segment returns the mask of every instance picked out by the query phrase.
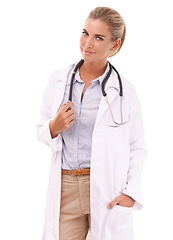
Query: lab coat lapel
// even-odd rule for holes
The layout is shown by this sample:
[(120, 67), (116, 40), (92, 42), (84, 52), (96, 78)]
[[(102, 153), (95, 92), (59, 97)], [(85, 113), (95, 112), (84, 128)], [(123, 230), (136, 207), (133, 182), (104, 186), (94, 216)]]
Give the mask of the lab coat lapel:
[(55, 85), (54, 87), (58, 90), (56, 90), (57, 94), (56, 94), (53, 106), (53, 117), (55, 116), (60, 107), (63, 100), (65, 89), (67, 82), (67, 81), (70, 76), (69, 76), (73, 67), (75, 66), (73, 65), (71, 65), (68, 70), (63, 70), (59, 73), (58, 74)]
[(58, 80), (56, 85), (55, 87), (57, 88), (56, 93), (56, 95), (53, 106), (53, 118), (57, 113), (59, 108), (60, 108), (63, 98), (66, 84), (66, 81), (64, 81)]

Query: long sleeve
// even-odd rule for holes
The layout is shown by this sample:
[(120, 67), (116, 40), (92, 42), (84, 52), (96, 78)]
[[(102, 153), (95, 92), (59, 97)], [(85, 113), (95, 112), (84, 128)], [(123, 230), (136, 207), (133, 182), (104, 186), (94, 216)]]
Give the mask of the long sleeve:
[(53, 113), (52, 107), (53, 109), (55, 91), (54, 82), (54, 75), (51, 75), (46, 88), (43, 95), (41, 108), (40, 113), (40, 120), (36, 127), (37, 136), (39, 140), (48, 146), (53, 150), (51, 151), (60, 151), (62, 148), (62, 144), (61, 135), (58, 135), (56, 138), (52, 139), (50, 132), (49, 125), (50, 121), (54, 118)]
[(130, 196), (136, 201), (135, 204), (134, 208), (138, 209), (142, 208), (143, 204), (143, 198), (141, 188), (141, 177), (143, 168), (143, 164), (145, 160), (146, 156), (146, 151), (144, 139), (144, 131), (142, 117), (140, 106), (140, 104), (136, 93), (133, 87), (132, 86), (129, 103), (130, 107), (129, 116), (129, 131), (130, 153), (130, 160), (126, 187), (123, 193)]

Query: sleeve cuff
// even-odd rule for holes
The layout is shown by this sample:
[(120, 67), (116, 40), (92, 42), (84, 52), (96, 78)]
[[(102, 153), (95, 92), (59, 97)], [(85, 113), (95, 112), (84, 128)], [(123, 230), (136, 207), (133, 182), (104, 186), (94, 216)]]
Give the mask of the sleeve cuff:
[(52, 149), (52, 151), (61, 151), (62, 149), (62, 139), (60, 133), (56, 138), (52, 139), (49, 127), (50, 120), (49, 120), (44, 123), (44, 124), (40, 129), (39, 127), (38, 136), (39, 140), (44, 143)]
[(134, 209), (135, 210), (141, 210), (143, 208), (144, 204), (144, 202), (141, 190), (140, 188), (136, 186), (137, 187), (133, 186), (134, 187), (130, 186), (127, 186), (125, 190), (124, 189), (123, 194), (127, 195), (134, 199), (135, 200)]

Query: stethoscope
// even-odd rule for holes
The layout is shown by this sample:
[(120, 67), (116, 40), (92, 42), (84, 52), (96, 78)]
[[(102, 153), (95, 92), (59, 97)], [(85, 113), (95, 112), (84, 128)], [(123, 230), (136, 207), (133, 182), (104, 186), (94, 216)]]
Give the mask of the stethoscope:
[[(123, 90), (122, 81), (120, 76), (118, 72), (115, 68), (116, 67), (112, 66), (110, 62), (108, 62), (109, 66), (109, 70), (102, 82), (101, 88), (102, 92), (103, 95), (108, 105), (110, 112), (112, 120), (113, 121), (115, 125), (111, 125), (111, 127), (118, 127), (127, 123), (127, 121), (125, 122), (123, 121), (122, 106), (123, 94)], [(121, 121), (119, 122), (115, 121), (111, 107), (111, 106), (108, 100), (107, 93), (105, 91), (105, 85), (107, 82), (112, 72), (112, 68), (116, 73), (118, 78), (119, 84), (119, 90), (115, 88), (119, 93), (120, 99), (120, 109)], [(71, 102), (72, 100), (72, 96), (73, 84), (76, 72), (81, 67), (84, 62), (84, 61), (82, 58), (76, 65), (73, 71), (72, 78), (71, 76), (70, 88), (68, 101)]]

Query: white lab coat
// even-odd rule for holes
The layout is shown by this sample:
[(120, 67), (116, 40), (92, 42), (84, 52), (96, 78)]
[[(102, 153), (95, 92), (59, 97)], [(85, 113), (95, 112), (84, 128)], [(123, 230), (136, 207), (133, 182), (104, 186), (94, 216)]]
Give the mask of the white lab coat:
[[(91, 221), (91, 232), (90, 234), (91, 240), (133, 240), (133, 209), (141, 209), (143, 205), (143, 199), (140, 187), (140, 181), (143, 162), (146, 156), (146, 152), (143, 135), (144, 135), (139, 102), (135, 91), (131, 83), (122, 77), (123, 88), (124, 92), (123, 103), (123, 120), (129, 123), (116, 128), (110, 127), (112, 120), (108, 106), (103, 96), (102, 96), (94, 128), (92, 140), (91, 166), (90, 181), (90, 199)], [(62, 142), (61, 135), (54, 139), (51, 138), (49, 127), (50, 120), (54, 118), (62, 102), (67, 79), (72, 70), (74, 64), (65, 69), (56, 71), (51, 75), (46, 89), (43, 96), (43, 101), (41, 109), (41, 116), (39, 124), (37, 126), (37, 135), (39, 140), (49, 146), (52, 150), (52, 158), (45, 216), (45, 221), (42, 240), (59, 240), (59, 218), (61, 187), (61, 164)], [(117, 74), (113, 71), (106, 85), (106, 90), (115, 120), (120, 121), (120, 98), (118, 92), (115, 88), (119, 89)], [(122, 207), (117, 205), (110, 209), (106, 208), (111, 201), (123, 193), (129, 195), (136, 201), (133, 208)]]

